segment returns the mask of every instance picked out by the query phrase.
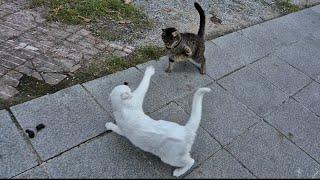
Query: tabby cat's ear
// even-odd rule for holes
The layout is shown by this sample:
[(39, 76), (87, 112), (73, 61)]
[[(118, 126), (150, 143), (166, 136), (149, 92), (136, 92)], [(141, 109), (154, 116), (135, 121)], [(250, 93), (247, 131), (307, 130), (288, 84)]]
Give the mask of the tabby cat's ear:
[(175, 37), (180, 33), (178, 31), (174, 31), (173, 33), (172, 31), (172, 36)]
[(162, 29), (162, 32), (165, 32), (165, 29)]

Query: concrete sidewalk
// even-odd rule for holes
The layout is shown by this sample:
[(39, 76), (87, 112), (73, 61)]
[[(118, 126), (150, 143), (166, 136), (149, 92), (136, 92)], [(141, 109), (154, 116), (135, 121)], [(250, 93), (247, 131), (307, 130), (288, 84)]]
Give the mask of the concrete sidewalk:
[[(192, 152), (192, 156), (196, 162), (192, 170), (183, 177), (193, 178), (320, 178), (320, 5), (311, 8), (241, 30), (213, 40), (206, 42), (207, 75), (202, 76), (197, 69), (189, 62), (178, 64), (170, 75), (164, 72), (168, 62), (165, 57), (110, 75), (79, 85), (74, 86), (46, 96), (0, 111), (0, 178), (8, 177), (21, 178), (78, 178), (82, 177), (93, 178), (172, 178), (173, 168), (161, 162), (158, 158), (135, 147), (124, 138), (112, 132), (106, 132), (105, 123), (113, 120), (108, 96), (112, 88), (126, 81), (134, 89), (141, 80), (145, 67), (152, 64), (156, 69), (144, 105), (145, 110), (152, 118), (170, 120), (184, 125), (189, 116), (193, 92), (200, 87), (209, 86), (213, 91), (205, 95), (201, 124)], [(24, 133), (26, 129), (33, 129), (42, 122), (46, 127), (37, 133), (34, 138), (30, 138)]]

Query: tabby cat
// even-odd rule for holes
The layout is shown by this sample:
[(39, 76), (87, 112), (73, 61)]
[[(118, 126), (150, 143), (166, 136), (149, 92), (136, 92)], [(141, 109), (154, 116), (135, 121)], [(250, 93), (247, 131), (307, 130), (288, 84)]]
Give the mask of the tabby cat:
[(194, 60), (195, 62), (200, 64), (200, 73), (205, 75), (206, 69), (206, 61), (204, 56), (205, 46), (204, 33), (205, 35), (205, 14), (201, 6), (195, 1), (194, 5), (198, 12), (200, 16), (200, 25), (199, 29), (198, 34), (190, 33), (180, 33), (176, 28), (172, 27), (167, 28), (162, 30), (162, 39), (168, 51), (167, 55), (169, 58), (169, 65), (165, 72), (169, 73), (172, 72), (173, 67), (175, 62), (187, 60), (190, 58)]

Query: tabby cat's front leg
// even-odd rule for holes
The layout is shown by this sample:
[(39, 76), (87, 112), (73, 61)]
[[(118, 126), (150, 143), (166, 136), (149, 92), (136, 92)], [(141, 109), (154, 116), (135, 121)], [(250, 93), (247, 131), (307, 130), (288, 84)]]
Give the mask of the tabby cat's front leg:
[(203, 55), (200, 59), (201, 67), (200, 68), (200, 72), (202, 75), (206, 74), (206, 60), (204, 56)]
[(169, 58), (169, 63), (168, 67), (165, 71), (165, 72), (170, 73), (172, 72), (173, 67), (174, 63), (174, 59), (170, 57)]

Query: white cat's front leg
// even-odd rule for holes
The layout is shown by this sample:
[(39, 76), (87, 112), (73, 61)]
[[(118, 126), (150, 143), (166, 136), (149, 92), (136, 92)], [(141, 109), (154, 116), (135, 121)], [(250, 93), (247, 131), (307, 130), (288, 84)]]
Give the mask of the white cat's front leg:
[(148, 66), (145, 71), (144, 76), (141, 82), (135, 91), (133, 92), (134, 96), (136, 96), (139, 101), (142, 102), (149, 87), (150, 83), (151, 76), (155, 73), (155, 70), (153, 66)]
[(105, 124), (106, 129), (109, 130), (110, 130), (120, 135), (124, 135), (123, 134), (119, 127), (113, 123), (109, 122)]

